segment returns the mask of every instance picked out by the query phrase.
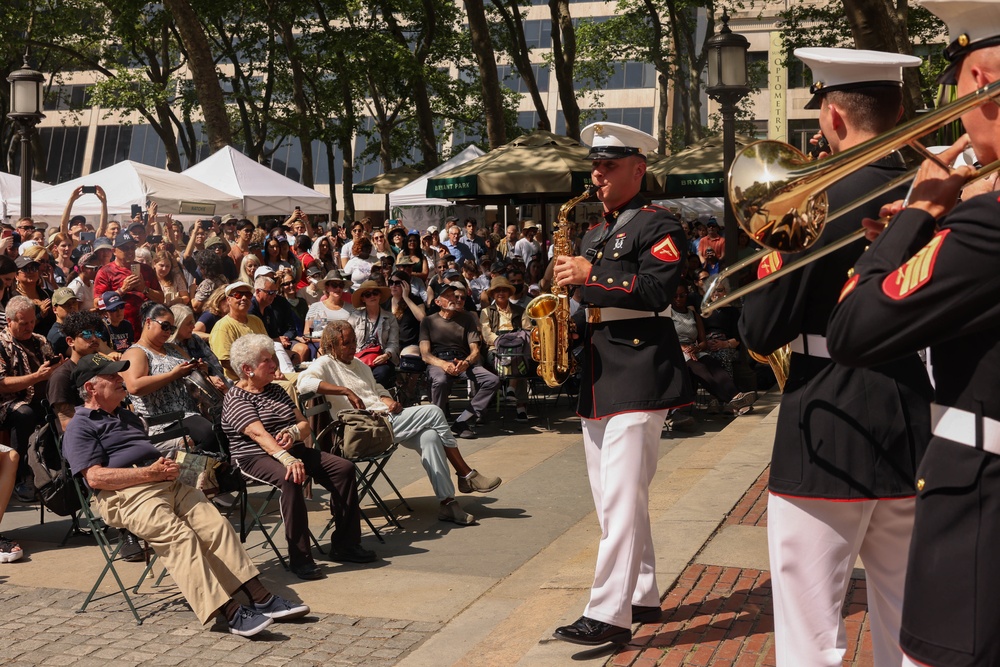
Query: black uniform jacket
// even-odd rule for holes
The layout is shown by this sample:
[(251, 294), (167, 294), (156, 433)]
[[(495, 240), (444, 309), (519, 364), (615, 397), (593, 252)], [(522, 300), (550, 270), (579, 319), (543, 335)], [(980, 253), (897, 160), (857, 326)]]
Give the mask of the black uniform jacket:
[[(651, 317), (587, 324), (584, 331), (583, 380), (578, 402), (578, 415), (587, 418), (601, 418), (628, 411), (659, 410), (689, 404), (694, 398), (675, 329), (671, 317)], [(589, 278), (582, 288), (582, 302), (589, 307), (612, 307), (659, 313), (669, 306), (680, 279), (687, 244), (680, 223), (666, 209), (649, 205), (638, 196), (618, 211), (606, 214), (604, 222), (596, 225), (587, 232), (581, 244), (581, 251), (593, 264)], [(637, 214), (608, 236), (619, 214), (630, 209), (640, 209)]]
[[(844, 294), (831, 319), (829, 345), (834, 357), (841, 363), (859, 365), (901, 356), (929, 345), (936, 402), (1000, 421), (1000, 205), (996, 191), (978, 196), (956, 206), (937, 226), (928, 214), (915, 209), (901, 211), (857, 263), (855, 277), (844, 287)], [(1000, 456), (934, 436), (918, 470), (918, 502), (906, 584), (901, 643), (906, 653), (924, 664), (963, 667), (1000, 665), (1000, 572)]]
[[(848, 368), (822, 357), (793, 353), (779, 413), (769, 479), (769, 489), (775, 493), (799, 497), (847, 500), (914, 496), (915, 468), (930, 437), (929, 416), (930, 384), (925, 368), (916, 353), (885, 364), (885, 358), (871, 360), (871, 368)], [(784, 276), (746, 297), (740, 323), (743, 340), (749, 348), (766, 355), (804, 333), (826, 336), (828, 320), (849, 272), (868, 242), (861, 239), (795, 272)], [(827, 190), (831, 211), (849, 204), (878, 184), (884, 183), (902, 174), (901, 162), (887, 159), (858, 171)], [(863, 217), (877, 218), (882, 203), (902, 198), (903, 193), (894, 191), (829, 222), (814, 247), (823, 247), (859, 228)], [(761, 276), (798, 257), (771, 253), (757, 272)]]

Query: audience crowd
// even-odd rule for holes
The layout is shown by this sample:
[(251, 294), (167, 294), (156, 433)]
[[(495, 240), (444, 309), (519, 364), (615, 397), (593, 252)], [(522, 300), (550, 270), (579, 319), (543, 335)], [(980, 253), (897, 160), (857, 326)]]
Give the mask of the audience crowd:
[[(364, 562), (376, 556), (358, 546), (357, 495), (345, 461), (308, 452), (302, 445), (309, 430), (296, 403), (297, 389), (324, 394), (334, 410), (359, 407), (391, 413), (400, 443), (417, 449), (441, 504), (439, 518), (465, 525), (475, 520), (456, 503), (448, 464), (456, 470), (460, 492), (492, 491), (501, 480), (479, 474), (463, 460), (455, 438), (476, 438), (476, 429), (502, 386), (519, 422), (528, 421), (528, 384), (532, 376), (525, 307), (549, 286), (545, 271), (552, 254), (532, 220), (484, 228), (474, 219), (449, 218), (442, 229), (409, 230), (394, 219), (379, 225), (369, 218), (342, 225), (319, 223), (296, 208), (286, 219), (203, 218), (187, 228), (151, 203), (147, 211), (121, 223), (108, 219), (104, 191), (94, 194), (105, 207), (95, 226), (72, 210), (83, 189), (73, 193), (59, 225), (48, 228), (27, 218), (0, 227), (0, 519), (11, 495), (21, 502), (34, 502), (36, 494), (26, 459), (30, 436), (43, 421), (42, 399), (47, 399), (64, 429), (85, 403), (73, 380), (78, 364), (89, 355), (116, 362), (134, 414), (140, 418), (180, 411), (195, 444), (206, 448), (223, 433), (243, 473), (279, 487), (292, 567), (304, 579), (320, 576), (309, 554), (301, 482), (308, 476), (331, 491), (336, 528), (333, 547), (344, 559)], [(673, 303), (673, 316), (693, 379), (706, 390), (709, 410), (746, 414), (756, 396), (754, 370), (737, 332), (738, 308), (723, 308), (704, 320), (698, 312), (706, 284), (728, 255), (717, 221), (683, 223), (690, 242), (684, 276)], [(453, 415), (449, 399), (455, 384), (468, 390), (468, 407)], [(19, 559), (23, 550), (0, 535), (0, 563)], [(690, 408), (670, 414), (666, 427), (684, 428), (694, 422)], [(154, 446), (168, 459), (181, 442), (169, 439)], [(755, 249), (743, 235), (733, 256), (741, 257)], [(571, 313), (582, 318), (578, 294), (572, 293)], [(152, 440), (164, 426), (149, 426), (145, 431)]]

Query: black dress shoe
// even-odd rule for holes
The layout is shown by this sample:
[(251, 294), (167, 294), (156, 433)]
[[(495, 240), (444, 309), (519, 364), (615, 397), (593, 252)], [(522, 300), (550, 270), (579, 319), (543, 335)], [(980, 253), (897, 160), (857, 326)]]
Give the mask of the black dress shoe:
[(330, 559), (334, 561), (354, 563), (369, 563), (377, 560), (376, 552), (365, 549), (359, 545), (352, 544), (350, 545), (331, 545)]
[(658, 606), (648, 606), (632, 605), (631, 609), (632, 619), (632, 623), (653, 623), (662, 621), (662, 609)]
[(292, 573), (302, 580), (316, 580), (326, 578), (320, 567), (313, 563), (303, 563), (305, 564), (290, 567)]
[(126, 530), (121, 530), (120, 533), (122, 544), (119, 554), (120, 558), (127, 562), (146, 562), (146, 552), (136, 535)]
[(584, 645), (595, 646), (610, 643), (623, 644), (628, 642), (632, 639), (631, 629), (623, 628), (581, 616), (574, 624), (557, 628), (554, 633), (555, 638), (569, 642)]

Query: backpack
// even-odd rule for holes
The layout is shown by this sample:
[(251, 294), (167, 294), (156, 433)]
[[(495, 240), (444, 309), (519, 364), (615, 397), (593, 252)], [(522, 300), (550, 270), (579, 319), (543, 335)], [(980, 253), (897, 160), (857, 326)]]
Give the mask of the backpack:
[(58, 449), (57, 438), (50, 423), (44, 423), (29, 437), (27, 454), (28, 464), (33, 474), (38, 496), (43, 506), (59, 516), (70, 516), (81, 509), (80, 500), (72, 481), (72, 475), (67, 464), (63, 460)]
[(497, 374), (503, 377), (528, 377), (531, 366), (530, 338), (528, 332), (524, 330), (501, 333), (495, 340), (495, 359)]

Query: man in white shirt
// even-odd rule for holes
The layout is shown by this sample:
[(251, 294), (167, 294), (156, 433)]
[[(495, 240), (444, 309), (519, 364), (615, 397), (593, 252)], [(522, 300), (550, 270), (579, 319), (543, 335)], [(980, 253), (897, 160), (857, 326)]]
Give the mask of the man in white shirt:
[(323, 332), (319, 357), (297, 377), (298, 393), (315, 392), (325, 396), (334, 414), (341, 410), (353, 408), (389, 413), (395, 442), (420, 451), (422, 464), (440, 502), (438, 519), (464, 525), (475, 524), (475, 517), (463, 510), (454, 498), (455, 488), (450, 478), (448, 461), (458, 473), (458, 489), (464, 493), (487, 493), (496, 489), (503, 481), (498, 477), (488, 477), (480, 474), (465, 462), (443, 411), (435, 405), (421, 405), (405, 408), (392, 398), (391, 394), (375, 381), (371, 369), (356, 357), (357, 338), (352, 325), (348, 321), (338, 320), (328, 323)]
[(86, 310), (93, 310), (94, 298), (94, 292), (93, 285), (96, 274), (101, 265), (96, 252), (86, 253), (80, 260), (78, 264), (81, 273), (67, 285), (76, 295), (84, 306)]
[(537, 231), (537, 227), (533, 221), (527, 220), (522, 224), (523, 236), (515, 245), (514, 250), (515, 254), (521, 257), (524, 263), (526, 268), (534, 258), (540, 254), (540, 244), (535, 239)]

